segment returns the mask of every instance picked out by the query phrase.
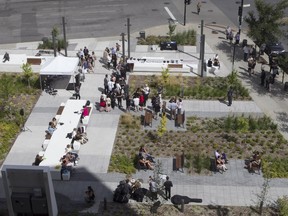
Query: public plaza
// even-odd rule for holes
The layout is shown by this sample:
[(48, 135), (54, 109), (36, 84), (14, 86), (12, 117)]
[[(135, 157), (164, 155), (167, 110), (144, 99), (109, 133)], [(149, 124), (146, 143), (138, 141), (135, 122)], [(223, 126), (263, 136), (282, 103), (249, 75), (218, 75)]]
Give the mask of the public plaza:
[[(66, 78), (57, 81), (54, 86), (57, 90), (57, 94), (52, 95), (43, 91), (24, 125), (30, 130), (21, 131), (3, 164), (2, 165), (31, 166), (37, 153), (43, 150), (42, 145), (45, 139), (44, 135), (49, 121), (56, 115), (62, 105), (71, 103), (73, 106), (70, 111), (76, 115), (88, 99), (91, 103), (91, 114), (86, 125), (86, 130), (89, 141), (81, 147), (78, 154), (81, 159), (74, 168), (75, 171), (68, 181), (62, 180), (52, 175), (54, 188), (59, 212), (66, 212), (73, 205), (82, 212), (98, 213), (99, 205), (104, 199), (111, 203), (113, 199), (113, 192), (121, 180), (126, 178), (125, 174), (108, 172), (108, 169), (120, 117), (124, 112), (116, 107), (112, 112), (99, 112), (95, 106), (95, 102), (99, 102), (105, 74), (111, 75), (112, 71), (103, 66), (101, 59), (105, 47), (115, 47), (115, 43), (121, 43), (121, 37), (117, 35), (113, 37), (70, 39), (68, 49), (68, 57), (75, 57), (77, 52), (86, 46), (89, 50), (95, 52), (97, 59), (93, 73), (86, 73), (84, 82), (81, 82), (81, 100), (77, 100), (77, 106), (72, 98), (74, 93), (74, 89), (56, 88), (67, 82)], [(177, 194), (194, 198), (202, 198), (202, 203), (196, 205), (247, 206), (254, 205), (263, 183), (264, 179), (262, 175), (252, 174), (242, 167), (246, 166), (243, 160), (231, 159), (228, 165), (229, 170), (225, 173), (214, 172), (208, 176), (194, 176), (187, 173), (173, 170), (172, 158), (160, 158), (163, 166), (163, 174), (168, 175), (173, 182), (172, 195)], [(288, 140), (286, 123), (288, 102), (279, 77), (269, 92), (258, 87), (260, 80), (260, 63), (256, 67), (256, 75), (249, 80), (245, 74), (247, 63), (242, 60), (242, 50), (239, 46), (236, 53), (235, 69), (238, 70), (243, 84), (250, 91), (251, 101), (233, 101), (232, 107), (218, 101), (184, 100), (186, 116), (212, 117), (224, 117), (230, 115), (262, 116), (267, 115), (277, 124), (281, 134)], [(217, 77), (227, 76), (232, 71), (231, 52), (230, 47), (222, 47), (218, 45), (224, 40), (226, 24), (208, 24), (203, 26), (206, 38), (205, 49), (205, 59), (211, 58), (216, 54), (220, 55), (221, 68), (214, 73), (207, 72), (206, 76)], [(151, 46), (145, 46), (135, 45), (140, 32), (131, 32), (131, 57), (139, 58), (146, 57), (163, 57), (170, 59), (190, 59), (194, 63), (199, 56), (195, 47), (182, 46), (183, 52), (151, 50)], [(4, 63), (0, 63), (1, 72), (21, 72), (20, 66), (25, 56), (35, 56), (38, 51), (37, 47), (39, 42), (1, 44), (0, 49), (1, 56), (7, 51), (10, 55), (11, 61)], [(270, 188), (267, 196), (269, 201), (274, 201), (278, 198), (288, 194), (287, 179), (272, 179), (269, 184)], [(85, 206), (84, 193), (88, 185), (94, 189), (96, 195), (94, 205)], [(146, 35), (165, 35), (167, 31), (167, 24), (144, 29)], [(148, 177), (153, 175), (153, 171), (138, 170), (132, 178), (144, 180), (143, 187), (148, 188)], [(6, 209), (5, 192), (2, 178), (0, 179), (0, 205), (1, 209)], [(176, 28), (180, 31), (192, 28), (199, 31), (199, 22), (188, 22), (185, 27), (178, 23)], [(144, 68), (130, 73), (135, 75), (155, 74), (149, 69)], [(75, 122), (70, 121), (68, 116), (64, 126), (71, 124), (68, 130), (77, 126), (79, 119)], [(199, 76), (198, 68), (192, 72), (186, 71), (182, 76)], [(251, 40), (242, 31), (242, 39), (246, 38), (252, 45)], [(61, 155), (51, 153), (56, 159)], [(40, 70), (39, 66), (34, 66), (36, 70)], [(164, 202), (170, 204), (170, 200)]]

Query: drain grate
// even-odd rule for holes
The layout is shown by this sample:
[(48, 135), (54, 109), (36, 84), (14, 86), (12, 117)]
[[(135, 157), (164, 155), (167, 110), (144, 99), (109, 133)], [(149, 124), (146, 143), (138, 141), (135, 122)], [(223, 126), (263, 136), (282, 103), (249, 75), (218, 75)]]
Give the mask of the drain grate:
[(154, 12), (160, 11), (157, 9), (152, 9), (153, 13)]
[(208, 12), (213, 12), (213, 10), (208, 10)]
[(164, 2), (165, 5), (169, 5), (171, 3), (169, 2)]

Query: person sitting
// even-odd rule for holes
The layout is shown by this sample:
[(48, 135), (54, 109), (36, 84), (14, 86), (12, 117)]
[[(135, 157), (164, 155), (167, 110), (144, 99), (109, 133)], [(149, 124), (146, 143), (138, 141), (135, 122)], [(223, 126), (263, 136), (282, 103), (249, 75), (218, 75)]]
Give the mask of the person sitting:
[(207, 63), (207, 67), (212, 67), (212, 65), (213, 63), (211, 58), (210, 57)]
[(255, 151), (252, 157), (249, 162), (248, 167), (247, 167), (249, 171), (253, 171), (252, 170), (253, 167), (257, 167), (260, 166), (261, 162), (261, 160), (260, 153), (257, 151)]
[(3, 63), (7, 62), (5, 61), (10, 61), (10, 57), (8, 53), (6, 51), (3, 57)]
[(44, 156), (43, 152), (40, 152), (36, 155), (34, 163), (31, 165), (35, 166), (39, 166), (39, 165), (43, 160), (44, 159), (43, 156)]
[(58, 122), (57, 121), (55, 117), (53, 117), (51, 122), (52, 122), (54, 128), (56, 128)]
[(71, 145), (69, 144), (68, 144), (65, 149), (65, 153), (72, 152), (73, 150)]
[(141, 145), (139, 151), (139, 156), (143, 156), (146, 160), (148, 160), (153, 163), (155, 162), (154, 159), (154, 157), (150, 154), (148, 153), (146, 149), (145, 149), (143, 145)]
[(223, 160), (224, 163), (228, 163), (228, 160), (226, 154), (224, 152), (221, 154), (220, 155), (219, 150), (215, 150), (215, 158), (217, 159), (219, 155), (222, 161)]
[(105, 110), (106, 110), (106, 101), (102, 99), (101, 98), (99, 105), (99, 111), (101, 112)]
[(56, 129), (54, 126), (53, 122), (49, 122), (48, 128), (47, 132), (52, 135)]
[(216, 164), (218, 169), (224, 171), (224, 173), (227, 169), (228, 170), (226, 166), (225, 167), (225, 162), (222, 160), (220, 155), (219, 155), (216, 160)]
[(84, 105), (86, 106), (83, 106), (81, 118), (82, 119), (87, 116), (89, 116), (89, 111), (88, 106)]
[(88, 203), (90, 203), (94, 201), (95, 197), (94, 191), (91, 186), (88, 186), (87, 191), (85, 191), (85, 201)]
[(139, 163), (140, 165), (145, 167), (151, 170), (153, 170), (154, 169), (150, 161), (145, 159), (142, 155), (139, 157)]

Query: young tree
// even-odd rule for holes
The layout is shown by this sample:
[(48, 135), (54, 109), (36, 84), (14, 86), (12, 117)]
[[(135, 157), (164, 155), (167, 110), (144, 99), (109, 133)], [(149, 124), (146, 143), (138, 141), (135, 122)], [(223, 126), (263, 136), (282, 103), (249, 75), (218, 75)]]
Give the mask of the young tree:
[(176, 25), (170, 21), (169, 22), (169, 27), (168, 25), (169, 31), (168, 33), (167, 33), (169, 37), (170, 41), (172, 37), (175, 33), (176, 27)]
[(249, 11), (248, 16), (243, 19), (247, 22), (249, 30), (248, 31), (248, 36), (254, 39), (258, 45), (272, 41), (274, 41), (285, 32), (280, 27), (286, 24), (282, 21), (285, 16), (284, 12), (288, 5), (288, 0), (281, 0), (277, 3), (267, 3), (263, 0), (255, 0), (256, 11)]
[(30, 89), (30, 79), (33, 75), (33, 71), (31, 65), (28, 63), (23, 63), (22, 67), (21, 65), (21, 70), (22, 68), (24, 78), (27, 80), (28, 86)]

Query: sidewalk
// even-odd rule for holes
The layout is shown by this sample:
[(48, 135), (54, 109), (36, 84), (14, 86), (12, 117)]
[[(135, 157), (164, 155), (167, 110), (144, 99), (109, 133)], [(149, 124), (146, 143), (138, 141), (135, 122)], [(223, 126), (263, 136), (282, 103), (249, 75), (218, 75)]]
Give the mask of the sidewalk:
[[(111, 202), (112, 192), (116, 187), (119, 181), (125, 178), (125, 174), (107, 173), (109, 163), (114, 143), (119, 117), (122, 111), (116, 109), (110, 113), (100, 113), (94, 109), (89, 124), (87, 131), (89, 142), (80, 148), (80, 162), (75, 174), (69, 182), (53, 181), (55, 192), (66, 197), (62, 202), (83, 202), (83, 193), (89, 184), (96, 190), (96, 203), (89, 209), (83, 211), (97, 212), (99, 202), (105, 197)], [(229, 170), (224, 174), (214, 173), (210, 176), (191, 176), (171, 170), (171, 159), (163, 159), (165, 173), (169, 174), (174, 186), (172, 190), (172, 194), (179, 194), (203, 199), (203, 205), (228, 205), (247, 206), (255, 204), (256, 194), (260, 192), (263, 181), (262, 175), (251, 175), (243, 167), (243, 161), (237, 160), (231, 160), (228, 166)], [(250, 91), (253, 101), (249, 102), (243, 101), (234, 101), (231, 107), (217, 101), (184, 101), (186, 111), (191, 115), (218, 117), (225, 114), (244, 113), (248, 115), (262, 115), (262, 112), (272, 118), (279, 126), (280, 131), (288, 140), (288, 130), (286, 125), (288, 117), (287, 109), (288, 103), (278, 77), (276, 82), (272, 87), (272, 91), (268, 92), (259, 85), (259, 73), (248, 78), (246, 70), (248, 64), (241, 60), (241, 51), (239, 46), (236, 53), (235, 66), (244, 85)], [(45, 131), (48, 122), (55, 114), (60, 103), (70, 98), (73, 92), (60, 89), (56, 97), (43, 93), (34, 108), (25, 125), (33, 131), (22, 132), (16, 140), (4, 164), (17, 164), (30, 165), (41, 148)], [(205, 56), (219, 53), (223, 74), (229, 75), (231, 66), (231, 48), (225, 41), (224, 34), (214, 35), (210, 27), (204, 29), (207, 44), (210, 50)], [(94, 103), (99, 101), (101, 89), (103, 85), (104, 74), (112, 72), (105, 69), (101, 64), (97, 62), (94, 74), (86, 74), (86, 79), (81, 89), (81, 99), (87, 99)], [(102, 52), (106, 46), (110, 47), (120, 40), (119, 36), (112, 38), (70, 40), (75, 50), (69, 50), (69, 56), (74, 56), (77, 50), (86, 46), (91, 50), (96, 50), (98, 59), (102, 56)], [(273, 179), (270, 184), (268, 199), (273, 200), (288, 193), (287, 179)], [(147, 33), (160, 34), (166, 31), (167, 26), (161, 26), (145, 30)], [(132, 176), (136, 178), (142, 178), (146, 183), (151, 171), (141, 171)], [(140, 56), (151, 54), (148, 52), (136, 52), (136, 46), (133, 54)], [(25, 44), (33, 50), (38, 43)], [(1, 183), (0, 198), (4, 198), (3, 188)], [(192, 26), (197, 29), (197, 24), (187, 24), (187, 28)], [(213, 27), (213, 30), (222, 31), (222, 27)], [(260, 72), (260, 65), (256, 66), (256, 71)], [(14, 45), (8, 46), (4, 49), (12, 49)], [(16, 48), (22, 46), (18, 44)], [(12, 52), (17, 53), (17, 49)]]

